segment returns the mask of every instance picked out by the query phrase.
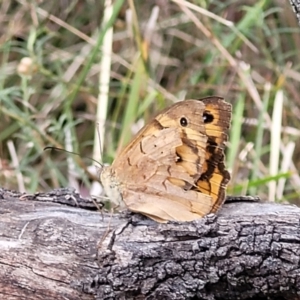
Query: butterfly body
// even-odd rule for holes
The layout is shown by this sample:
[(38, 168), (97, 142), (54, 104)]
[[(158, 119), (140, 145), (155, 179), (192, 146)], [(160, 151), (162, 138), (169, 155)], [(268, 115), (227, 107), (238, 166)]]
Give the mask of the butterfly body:
[[(224, 143), (227, 138), (226, 131), (229, 127), (231, 112), (231, 106), (220, 98), (214, 97), (201, 100), (188, 100), (176, 103), (158, 115), (150, 123), (140, 130), (134, 139), (121, 153), (109, 167), (105, 167), (101, 173), (101, 181), (108, 196), (115, 205), (121, 208), (126, 207), (132, 211), (141, 213), (159, 222), (165, 222), (170, 220), (189, 221), (202, 217), (206, 214), (215, 210), (222, 204), (225, 198), (225, 189), (230, 177), (224, 166)], [(214, 105), (224, 109), (226, 118), (219, 119), (214, 116), (218, 111)], [(220, 130), (220, 123), (225, 129)], [(207, 127), (207, 123), (212, 125)]]

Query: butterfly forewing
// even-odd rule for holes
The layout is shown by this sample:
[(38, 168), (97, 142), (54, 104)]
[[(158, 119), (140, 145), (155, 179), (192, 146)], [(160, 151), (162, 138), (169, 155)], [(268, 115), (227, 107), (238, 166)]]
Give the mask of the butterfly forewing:
[(141, 213), (159, 222), (165, 222), (170, 220), (183, 221), (190, 221), (201, 217), (216, 209), (224, 200), (226, 186), (230, 177), (224, 166), (224, 150), (231, 113), (230, 105), (217, 97), (200, 100), (188, 100), (176, 103), (161, 113), (143, 128), (109, 168), (105, 169), (100, 178), (105, 181), (105, 190), (111, 189), (106, 193), (110, 195), (117, 194), (118, 202), (121, 198), (129, 210)]
[(224, 161), (225, 159), (224, 151), (228, 137), (228, 130), (230, 126), (232, 110), (230, 104), (226, 102), (221, 98), (215, 97), (210, 97), (201, 100), (205, 105), (205, 114), (207, 117), (207, 122), (205, 122), (206, 133), (208, 137), (206, 150), (205, 161), (203, 168), (203, 172), (197, 184), (200, 191), (213, 197), (215, 203), (212, 212), (216, 212), (225, 200), (226, 194), (226, 188), (230, 178), (230, 173), (226, 170)]

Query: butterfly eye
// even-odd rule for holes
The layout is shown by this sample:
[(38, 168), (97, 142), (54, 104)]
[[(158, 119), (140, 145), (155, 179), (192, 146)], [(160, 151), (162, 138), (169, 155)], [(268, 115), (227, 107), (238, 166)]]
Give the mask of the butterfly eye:
[(186, 118), (184, 117), (183, 116), (180, 120), (180, 123), (182, 127), (186, 127), (188, 124), (188, 122)]
[(214, 116), (210, 113), (206, 111), (203, 113), (203, 119), (204, 123), (212, 123), (214, 119)]

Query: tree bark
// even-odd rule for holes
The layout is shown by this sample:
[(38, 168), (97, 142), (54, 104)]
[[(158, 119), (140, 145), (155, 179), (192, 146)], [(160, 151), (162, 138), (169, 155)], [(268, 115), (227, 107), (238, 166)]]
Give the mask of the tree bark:
[[(0, 299), (206, 299), (300, 299), (300, 209), (290, 205), (282, 205), (271, 203), (226, 203), (217, 215), (212, 214), (195, 222), (159, 224), (137, 214), (108, 214), (95, 211), (92, 202), (82, 198), (72, 190), (62, 189), (46, 194), (24, 195), (0, 189)], [(65, 204), (82, 207), (70, 207)]]
[(300, 0), (290, 0), (290, 3), (295, 14), (299, 24), (300, 24)]

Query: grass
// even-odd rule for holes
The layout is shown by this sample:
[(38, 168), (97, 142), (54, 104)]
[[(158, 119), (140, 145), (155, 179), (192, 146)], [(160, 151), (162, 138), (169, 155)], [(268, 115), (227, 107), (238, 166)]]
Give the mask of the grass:
[[(0, 186), (30, 192), (48, 190), (58, 187), (71, 185), (80, 189), (83, 194), (99, 193), (98, 188), (91, 188), (91, 183), (98, 175), (88, 156), (105, 163), (111, 163), (116, 154), (140, 127), (146, 121), (156, 112), (175, 101), (191, 98), (200, 98), (212, 95), (220, 95), (233, 105), (233, 118), (227, 152), (227, 165), (232, 174), (232, 179), (228, 190), (230, 194), (248, 194), (259, 195), (264, 199), (297, 202), (299, 198), (299, 158), (300, 113), (299, 109), (300, 55), (297, 46), (300, 42), (300, 28), (289, 2), (275, 1), (189, 1), (177, 0), (163, 1), (157, 6), (151, 1), (116, 0), (110, 6), (108, 1), (69, 1), (66, 7), (63, 2), (55, 5), (50, 2), (19, 1), (0, 4), (1, 33), (0, 38)], [(61, 151), (42, 151), (47, 145), (77, 152), (81, 156), (71, 155)]]

